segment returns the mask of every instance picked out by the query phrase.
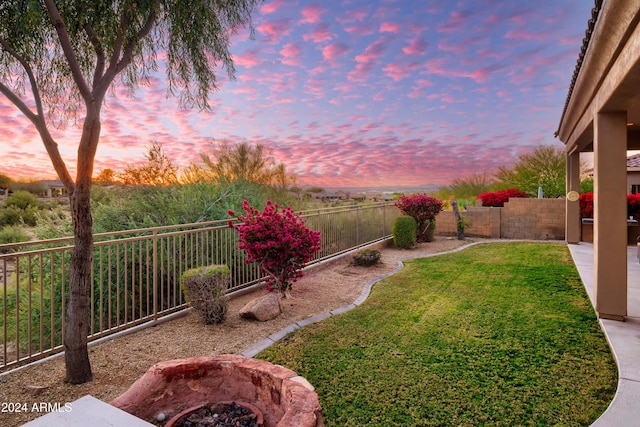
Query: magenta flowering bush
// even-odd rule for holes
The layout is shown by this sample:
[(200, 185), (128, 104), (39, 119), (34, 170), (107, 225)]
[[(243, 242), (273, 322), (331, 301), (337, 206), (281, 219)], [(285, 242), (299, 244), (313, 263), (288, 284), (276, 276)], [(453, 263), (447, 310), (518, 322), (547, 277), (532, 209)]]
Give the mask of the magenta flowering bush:
[(435, 227), (435, 218), (443, 210), (443, 202), (426, 194), (417, 194), (406, 196), (403, 194), (396, 200), (395, 204), (403, 214), (413, 217), (416, 221), (417, 225), (417, 237), (418, 241), (429, 241), (428, 232)]
[[(280, 211), (277, 204), (267, 200), (263, 213), (253, 207), (245, 200), (242, 205), (245, 214), (236, 217), (239, 223), (229, 222), (229, 226), (236, 229), (239, 234), (239, 248), (245, 251), (247, 255), (246, 263), (256, 262), (263, 273), (267, 274), (267, 288), (270, 292), (275, 289), (287, 296), (293, 282), (303, 275), (302, 269), (306, 263), (310, 261), (320, 248), (320, 232), (311, 230), (305, 226), (303, 219), (295, 215), (293, 209), (287, 207)], [(228, 214), (233, 217), (237, 216), (231, 209)]]

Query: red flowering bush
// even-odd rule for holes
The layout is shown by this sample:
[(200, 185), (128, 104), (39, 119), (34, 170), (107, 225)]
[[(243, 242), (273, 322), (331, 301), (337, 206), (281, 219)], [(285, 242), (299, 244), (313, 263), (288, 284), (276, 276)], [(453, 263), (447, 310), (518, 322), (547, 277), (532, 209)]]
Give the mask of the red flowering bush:
[(580, 194), (579, 202), (580, 204), (580, 213), (582, 218), (593, 218), (593, 193), (591, 192)]
[[(580, 202), (580, 213), (582, 218), (593, 218), (594, 210), (593, 203), (594, 197), (592, 192), (580, 194), (579, 204)], [(640, 194), (627, 194), (627, 215), (636, 218), (640, 215)]]
[(482, 205), (492, 207), (503, 207), (505, 202), (506, 202), (511, 198), (529, 198), (528, 194), (519, 190), (520, 189), (511, 188), (510, 189), (502, 190), (494, 192), (483, 192), (475, 198), (478, 200), (482, 200)]
[(637, 219), (638, 215), (639, 213), (640, 215), (640, 194), (628, 194), (627, 197), (628, 212), (628, 216), (631, 216)]
[(432, 240), (428, 236), (435, 226), (435, 217), (443, 210), (443, 202), (426, 194), (417, 194), (406, 196), (403, 194), (396, 200), (395, 204), (403, 214), (415, 218), (417, 225), (417, 241), (428, 241)]
[[(246, 263), (257, 262), (262, 272), (267, 275), (267, 289), (271, 292), (274, 288), (287, 296), (293, 282), (302, 276), (302, 269), (306, 263), (310, 261), (320, 248), (320, 232), (314, 231), (306, 227), (302, 218), (295, 215), (293, 210), (288, 207), (279, 212), (277, 204), (267, 201), (264, 211), (260, 212), (245, 200), (242, 205), (245, 214), (237, 217), (239, 223), (229, 222), (229, 226), (236, 229), (239, 234), (239, 248), (245, 251), (247, 255)], [(234, 211), (228, 211), (229, 216), (236, 217)]]

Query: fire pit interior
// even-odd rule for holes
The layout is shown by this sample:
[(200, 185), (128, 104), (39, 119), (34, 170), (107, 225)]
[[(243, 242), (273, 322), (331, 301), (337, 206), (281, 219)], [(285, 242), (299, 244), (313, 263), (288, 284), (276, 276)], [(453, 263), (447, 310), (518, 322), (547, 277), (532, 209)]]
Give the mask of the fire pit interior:
[(111, 404), (137, 417), (158, 425), (177, 426), (181, 424), (168, 424), (187, 410), (196, 410), (205, 406), (233, 403), (256, 408), (263, 418), (263, 427), (323, 427), (321, 411), (317, 395), (307, 380), (289, 369), (263, 361), (236, 355), (216, 355), (205, 357), (198, 357), (162, 362), (153, 366), (123, 394), (115, 399)]

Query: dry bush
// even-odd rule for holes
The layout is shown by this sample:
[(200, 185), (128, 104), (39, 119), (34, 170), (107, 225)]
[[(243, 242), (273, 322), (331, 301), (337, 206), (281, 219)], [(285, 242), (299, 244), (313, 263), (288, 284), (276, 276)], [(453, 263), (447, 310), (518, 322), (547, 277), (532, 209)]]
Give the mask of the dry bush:
[(184, 272), (181, 279), (182, 288), (188, 302), (201, 316), (206, 324), (214, 324), (223, 322), (227, 312), (228, 299), (226, 294), (230, 281), (230, 272), (228, 267), (224, 265), (211, 265), (198, 268), (191, 269)]

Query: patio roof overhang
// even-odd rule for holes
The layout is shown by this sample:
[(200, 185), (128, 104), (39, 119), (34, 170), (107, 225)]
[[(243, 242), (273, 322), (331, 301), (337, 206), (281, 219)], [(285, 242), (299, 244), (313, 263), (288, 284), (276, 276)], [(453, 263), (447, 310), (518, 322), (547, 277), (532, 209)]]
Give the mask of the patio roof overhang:
[(576, 195), (580, 188), (580, 152), (594, 151), (594, 276), (596, 311), (601, 318), (624, 320), (627, 316), (627, 191), (626, 150), (640, 149), (640, 0), (596, 0), (576, 68), (556, 135), (566, 145), (567, 159), (566, 241), (577, 244), (580, 240), (580, 207)]
[(597, 0), (592, 13), (593, 17), (587, 30), (583, 48), (570, 89), (557, 133), (558, 137), (566, 146), (567, 152), (584, 151), (593, 151), (594, 124), (593, 119), (597, 113), (626, 111), (628, 126), (628, 149), (640, 149), (640, 0)]

